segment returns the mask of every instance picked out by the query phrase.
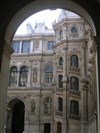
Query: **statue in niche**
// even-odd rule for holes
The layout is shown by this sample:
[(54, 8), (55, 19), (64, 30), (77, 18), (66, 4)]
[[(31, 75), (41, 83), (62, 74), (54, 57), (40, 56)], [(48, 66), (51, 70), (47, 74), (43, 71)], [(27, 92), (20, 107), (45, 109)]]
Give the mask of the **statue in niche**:
[(36, 83), (37, 81), (37, 71), (35, 69), (33, 72), (33, 82)]
[(35, 101), (33, 99), (31, 102), (31, 112), (34, 113), (35, 113), (36, 105)]

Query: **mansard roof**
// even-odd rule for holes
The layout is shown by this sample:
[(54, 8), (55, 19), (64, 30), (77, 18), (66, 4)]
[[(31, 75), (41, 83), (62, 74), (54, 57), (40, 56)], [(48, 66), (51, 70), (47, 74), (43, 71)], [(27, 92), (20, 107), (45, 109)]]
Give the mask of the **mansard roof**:
[(62, 10), (57, 20), (57, 22), (59, 22), (65, 19), (78, 18), (80, 18), (80, 16), (70, 11)]

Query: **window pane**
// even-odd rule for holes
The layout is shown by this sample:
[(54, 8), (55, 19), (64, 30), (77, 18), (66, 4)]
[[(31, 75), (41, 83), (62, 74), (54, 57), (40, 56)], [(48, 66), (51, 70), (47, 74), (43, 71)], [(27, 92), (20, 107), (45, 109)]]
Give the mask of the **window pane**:
[(19, 82), (19, 86), (23, 87), (27, 86), (27, 80), (28, 72), (28, 68), (26, 67), (22, 67), (20, 70), (20, 75)]
[(59, 60), (59, 65), (62, 66), (63, 64), (63, 58), (61, 56)]
[(52, 99), (50, 98), (46, 98), (44, 102), (44, 113), (51, 113), (52, 105)]
[(22, 51), (20, 52), (25, 53), (29, 53), (30, 51), (30, 41), (23, 41), (22, 44)]
[(53, 67), (51, 66), (47, 66), (45, 69), (45, 81), (48, 85), (49, 84), (52, 82), (53, 72)]
[(59, 87), (62, 88), (63, 86), (63, 81), (62, 83), (63, 76), (61, 75), (58, 76), (59, 80)]
[(71, 58), (71, 66), (78, 67), (78, 57), (75, 55), (74, 54)]
[(10, 74), (9, 83), (10, 86), (16, 86), (17, 84), (17, 68), (16, 67), (12, 67), (10, 70)]
[(75, 90), (79, 90), (79, 84), (78, 86), (79, 82), (78, 84), (78, 78), (74, 77), (71, 77), (71, 89)]
[(13, 41), (12, 44), (12, 48), (14, 49), (14, 53), (19, 53), (20, 43), (20, 41)]
[(61, 112), (63, 111), (63, 99), (62, 98), (58, 98), (58, 111), (62, 111)]
[(48, 41), (48, 50), (52, 50), (54, 41)]
[(70, 113), (75, 115), (79, 115), (79, 105), (77, 101), (72, 100), (70, 104)]

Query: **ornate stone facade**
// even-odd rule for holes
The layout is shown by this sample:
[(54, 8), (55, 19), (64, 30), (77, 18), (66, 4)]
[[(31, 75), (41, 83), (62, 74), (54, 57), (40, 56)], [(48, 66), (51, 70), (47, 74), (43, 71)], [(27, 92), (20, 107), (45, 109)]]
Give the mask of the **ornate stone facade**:
[[(96, 47), (93, 39), (92, 38), (92, 33), (91, 29), (85, 20), (74, 14), (63, 10), (59, 17), (57, 22), (53, 23), (53, 29), (50, 30), (46, 28), (44, 24), (37, 24), (36, 29), (31, 30), (31, 36), (30, 34), (23, 36), (15, 36), (13, 39), (12, 46), (15, 51), (11, 56), (10, 66), (9, 71), (9, 85), (8, 90), (7, 105), (6, 122), (7, 133), (17, 133), (17, 130), (24, 133), (92, 133), (96, 133), (96, 111), (96, 85), (95, 48)], [(43, 27), (46, 32), (41, 33)], [(41, 31), (37, 30), (40, 27)], [(75, 17), (68, 17), (72, 15)], [(18, 115), (20, 117), (17, 119)]]

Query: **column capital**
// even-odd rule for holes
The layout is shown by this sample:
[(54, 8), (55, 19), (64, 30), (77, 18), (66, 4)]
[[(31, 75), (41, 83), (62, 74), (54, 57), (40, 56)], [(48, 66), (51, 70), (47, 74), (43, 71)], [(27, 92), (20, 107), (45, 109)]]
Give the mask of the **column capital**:
[(10, 56), (13, 52), (14, 51), (11, 47), (10, 44), (9, 44), (5, 42), (3, 49), (3, 50), (10, 59)]

